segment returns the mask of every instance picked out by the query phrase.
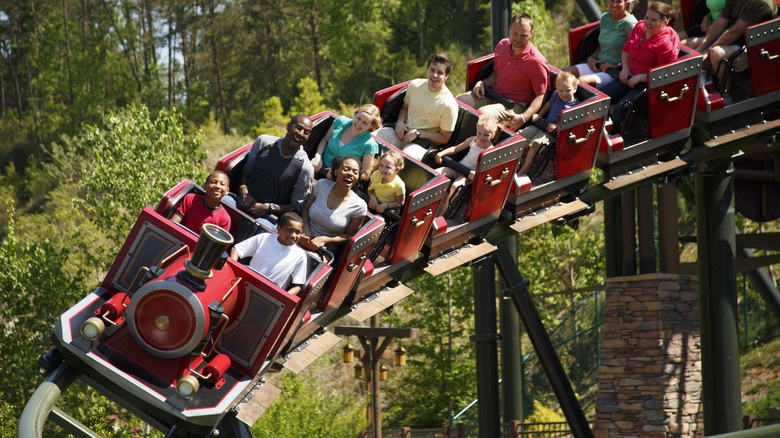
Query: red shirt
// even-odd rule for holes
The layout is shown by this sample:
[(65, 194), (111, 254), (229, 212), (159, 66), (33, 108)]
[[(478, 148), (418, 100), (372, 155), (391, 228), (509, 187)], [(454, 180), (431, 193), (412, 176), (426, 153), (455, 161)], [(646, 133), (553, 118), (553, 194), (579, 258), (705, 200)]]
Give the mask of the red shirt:
[(623, 48), (623, 52), (628, 52), (629, 56), (629, 68), (634, 75), (649, 73), (650, 69), (675, 61), (677, 59), (680, 47), (680, 42), (677, 34), (670, 26), (665, 26), (661, 32), (649, 38), (645, 39), (645, 26), (643, 21), (639, 21), (633, 30)]
[(494, 70), (497, 74), (497, 79), (493, 89), (500, 94), (518, 103), (528, 104), (537, 96), (546, 93), (548, 86), (548, 80), (549, 74), (545, 57), (529, 42), (523, 51), (517, 55), (513, 54), (510, 39), (502, 39), (495, 48)]
[(204, 196), (193, 193), (188, 193), (184, 198), (177, 209), (177, 213), (183, 217), (182, 224), (189, 229), (199, 234), (204, 223), (209, 223), (217, 225), (228, 231), (230, 231), (231, 219), (225, 208), (220, 205), (217, 209), (213, 209), (207, 206), (204, 201)]

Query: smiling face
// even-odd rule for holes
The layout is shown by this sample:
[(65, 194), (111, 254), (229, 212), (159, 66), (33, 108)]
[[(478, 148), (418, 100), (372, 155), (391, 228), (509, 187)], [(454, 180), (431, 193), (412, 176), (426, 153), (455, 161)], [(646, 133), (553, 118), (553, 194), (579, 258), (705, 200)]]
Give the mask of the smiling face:
[(434, 63), (436, 62), (430, 64), (427, 71), (428, 87), (431, 91), (439, 91), (443, 88), (448, 75), (446, 72), (446, 66), (441, 63)]
[(309, 117), (301, 116), (293, 119), (287, 126), (287, 133), (282, 144), (287, 148), (286, 154), (292, 153), (300, 148), (308, 139), (311, 133), (313, 125), (311, 120)]
[(361, 134), (367, 130), (371, 127), (372, 119), (370, 115), (364, 112), (358, 112), (353, 119), (353, 129), (356, 135)]
[(658, 12), (648, 9), (645, 16), (644, 21), (646, 32), (648, 36), (652, 36), (657, 34), (661, 32), (666, 25), (667, 21), (665, 17), (661, 16)]
[(610, 0), (609, 5), (609, 9), (612, 15), (613, 20), (616, 19), (620, 19), (625, 17), (627, 13), (626, 9), (627, 5), (625, 0)]
[(382, 177), (383, 182), (388, 183), (400, 169), (396, 166), (394, 162), (391, 158), (386, 156), (380, 160), (379, 164), (377, 169)]
[(522, 22), (513, 22), (509, 29), (509, 37), (513, 52), (517, 54), (521, 53), (527, 46), (533, 34), (532, 27), (530, 23), (524, 21)]
[(277, 228), (277, 232), (279, 233), (278, 240), (280, 244), (287, 246), (291, 246), (297, 243), (301, 236), (303, 232), (303, 225), (301, 222), (293, 221), (289, 221), (282, 226)]
[(345, 159), (339, 168), (335, 170), (336, 183), (344, 185), (350, 188), (357, 182), (360, 172), (360, 167), (358, 161), (355, 159), (350, 157)]
[(215, 173), (210, 174), (204, 187), (206, 194), (205, 196), (206, 202), (209, 206), (216, 207), (221, 199), (229, 192), (229, 184), (227, 176), (222, 173)]

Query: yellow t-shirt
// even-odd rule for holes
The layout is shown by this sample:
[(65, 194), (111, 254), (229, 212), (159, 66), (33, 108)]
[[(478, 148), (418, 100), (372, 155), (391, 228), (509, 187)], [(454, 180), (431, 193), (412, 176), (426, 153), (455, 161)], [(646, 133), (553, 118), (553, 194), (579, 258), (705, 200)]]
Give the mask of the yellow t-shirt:
[(383, 183), (381, 175), (377, 169), (370, 176), (370, 184), (367, 190), (373, 190), (376, 198), (379, 203), (392, 202), (396, 201), (397, 196), (405, 197), (405, 185), (402, 179), (396, 174), (392, 180), (388, 183)]
[(445, 84), (439, 92), (433, 92), (428, 89), (427, 79), (415, 79), (408, 85), (404, 101), (408, 107), (406, 126), (410, 129), (418, 129), (429, 132), (446, 131), (450, 132), (454, 131), (458, 112), (458, 104)]

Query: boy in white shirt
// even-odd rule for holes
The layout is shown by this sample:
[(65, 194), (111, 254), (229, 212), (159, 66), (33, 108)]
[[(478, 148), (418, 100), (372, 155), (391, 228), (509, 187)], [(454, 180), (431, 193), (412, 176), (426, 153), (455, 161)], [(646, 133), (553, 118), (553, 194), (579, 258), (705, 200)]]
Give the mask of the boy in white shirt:
[(237, 244), (230, 250), (230, 257), (236, 260), (240, 258), (252, 256), (248, 266), (261, 274), (289, 293), (295, 295), (301, 290), (301, 286), (305, 283), (307, 274), (307, 256), (304, 250), (296, 245), (303, 231), (303, 220), (299, 215), (293, 212), (287, 212), (278, 219), (277, 229), (278, 235), (273, 233), (261, 233)]

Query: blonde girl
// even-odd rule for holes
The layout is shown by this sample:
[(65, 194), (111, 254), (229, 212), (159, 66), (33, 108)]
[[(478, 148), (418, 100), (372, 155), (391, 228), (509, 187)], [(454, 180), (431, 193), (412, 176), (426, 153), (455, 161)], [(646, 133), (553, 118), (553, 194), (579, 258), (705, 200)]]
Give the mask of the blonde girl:
[(396, 209), (402, 206), (405, 200), (405, 185), (402, 179), (398, 176), (398, 172), (404, 167), (405, 162), (403, 156), (398, 152), (394, 150), (388, 150), (381, 155), (369, 180), (370, 181), (368, 189), (369, 201), (368, 205), (370, 210), (381, 214), (388, 210)]

